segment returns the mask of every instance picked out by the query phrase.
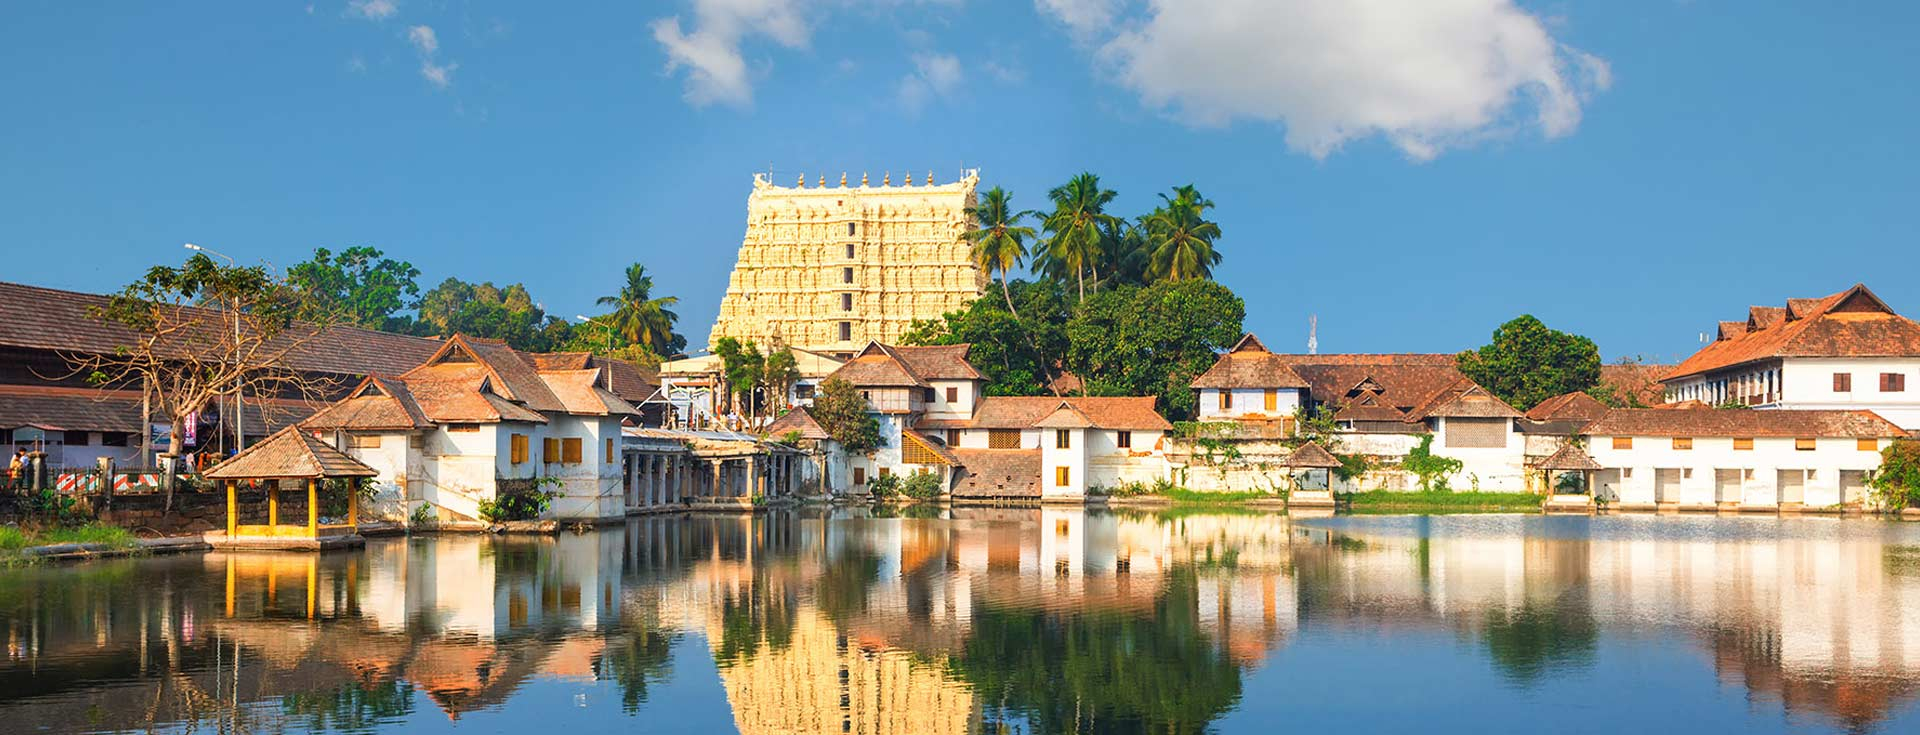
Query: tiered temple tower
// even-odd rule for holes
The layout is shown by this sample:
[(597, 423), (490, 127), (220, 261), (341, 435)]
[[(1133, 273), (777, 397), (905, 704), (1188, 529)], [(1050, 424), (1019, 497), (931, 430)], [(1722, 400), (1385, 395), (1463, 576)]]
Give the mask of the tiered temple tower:
[(970, 170), (956, 183), (934, 184), (931, 173), (917, 185), (911, 173), (897, 187), (888, 173), (876, 187), (863, 174), (858, 186), (849, 186), (843, 173), (837, 186), (829, 186), (824, 177), (809, 188), (803, 174), (796, 187), (776, 187), (762, 174), (755, 174), (744, 240), (708, 344), (728, 336), (765, 345), (775, 342), (825, 353), (853, 353), (869, 340), (896, 341), (916, 319), (937, 318), (979, 296), (989, 277), (969, 260), (969, 246), (962, 236), (971, 227), (965, 209), (974, 204), (978, 170)]

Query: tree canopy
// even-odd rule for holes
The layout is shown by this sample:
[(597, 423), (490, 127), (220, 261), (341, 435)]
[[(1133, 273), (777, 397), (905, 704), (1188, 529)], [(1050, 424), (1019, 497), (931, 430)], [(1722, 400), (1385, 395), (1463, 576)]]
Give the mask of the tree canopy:
[(416, 280), (421, 272), (410, 263), (386, 258), (380, 249), (354, 245), (336, 255), (326, 248), (317, 248), (312, 259), (288, 268), (286, 281), (289, 285), (302, 291), (312, 300), (312, 307), (337, 314), (342, 322), (369, 329), (403, 332), (411, 331), (411, 320), (401, 316), (401, 312), (414, 306), (420, 292)]
[(628, 266), (624, 273), (624, 282), (616, 295), (600, 297), (596, 304), (615, 307), (614, 311), (606, 317), (607, 323), (626, 344), (639, 344), (664, 357), (684, 351), (686, 339), (673, 331), (679, 315), (667, 308), (678, 303), (678, 297), (668, 296), (656, 298), (652, 296), (653, 278), (647, 274), (644, 265), (636, 263)]
[(810, 411), (811, 416), (832, 438), (851, 452), (862, 452), (880, 445), (878, 421), (867, 410), (867, 401), (851, 383), (839, 378), (829, 378), (820, 384)]
[(1601, 362), (1596, 344), (1586, 337), (1553, 330), (1532, 315), (1522, 315), (1502, 325), (1494, 332), (1490, 343), (1475, 350), (1460, 353), (1456, 359), (1458, 370), (1517, 409), (1524, 412), (1545, 399), (1572, 392), (1589, 390), (1599, 383)]

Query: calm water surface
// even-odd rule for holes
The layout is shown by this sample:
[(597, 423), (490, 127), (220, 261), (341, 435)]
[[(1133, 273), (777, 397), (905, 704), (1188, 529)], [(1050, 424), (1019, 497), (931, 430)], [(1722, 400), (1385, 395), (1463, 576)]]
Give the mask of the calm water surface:
[(372, 541), (365, 551), (314, 556), (218, 553), (0, 571), (0, 731), (314, 732), (1079, 733), (1132, 732), (1920, 732), (1920, 525), (1829, 519), (1490, 516), (1301, 518), (1030, 509), (960, 509), (929, 517), (881, 518), (850, 512), (643, 519), (599, 532), (550, 538), (439, 537)]

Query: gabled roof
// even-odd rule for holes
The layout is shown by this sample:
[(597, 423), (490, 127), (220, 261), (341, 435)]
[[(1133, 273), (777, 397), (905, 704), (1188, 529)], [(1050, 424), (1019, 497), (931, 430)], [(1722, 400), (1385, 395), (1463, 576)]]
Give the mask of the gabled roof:
[(1334, 418), (1340, 421), (1404, 421), (1406, 416), (1404, 412), (1388, 404), (1379, 393), (1365, 392), (1347, 400), (1335, 413)]
[(913, 346), (887, 346), (896, 359), (902, 360), (913, 374), (923, 380), (976, 380), (984, 378), (968, 361), (971, 344), (964, 343), (951, 345)]
[(1576, 391), (1546, 399), (1525, 413), (1527, 419), (1538, 422), (1568, 420), (1592, 421), (1605, 415), (1609, 409), (1605, 404), (1583, 392)]
[(241, 479), (286, 478), (290, 479), (368, 477), (376, 476), (378, 472), (295, 426), (288, 426), (208, 470), (205, 475), (214, 479)]
[(951, 495), (957, 498), (1035, 498), (1041, 495), (1039, 483), (1042, 460), (1040, 449), (978, 449), (957, 448), (949, 450), (962, 465), (955, 474)]
[(1250, 333), (1245, 335), (1228, 351), (1219, 356), (1213, 366), (1192, 381), (1189, 386), (1196, 389), (1252, 389), (1273, 388), (1304, 389), (1309, 387), (1307, 381), (1290, 368), (1285, 359), (1268, 351), (1256, 337)]
[(1710, 343), (1669, 372), (1663, 380), (1671, 381), (1762, 360), (1789, 357), (1920, 357), (1920, 324), (1899, 315), (1863, 285), (1858, 285), (1820, 299), (1789, 299), (1787, 307), (1750, 307), (1746, 332), (1735, 333), (1723, 328), (1717, 341)]
[(1471, 380), (1462, 377), (1459, 381), (1435, 394), (1408, 413), (1407, 421), (1420, 421), (1432, 417), (1455, 418), (1515, 418), (1521, 416), (1519, 412)]
[(1307, 382), (1313, 402), (1339, 406), (1346, 400), (1365, 392), (1379, 392), (1385, 403), (1406, 412), (1466, 377), (1457, 370), (1455, 356), (1448, 354), (1320, 354), (1316, 355), (1279, 355), (1293, 371)]
[(1096, 428), (1093, 420), (1069, 403), (1063, 401), (1051, 412), (1033, 425), (1038, 428)]
[(301, 424), (310, 430), (384, 431), (408, 431), (432, 428), (432, 423), (403, 381), (369, 375), (351, 391), (345, 399), (323, 408)]
[[(1086, 421), (1087, 427), (1117, 430), (1171, 430), (1172, 426), (1155, 410), (1153, 397), (1112, 397), (988, 396), (980, 398), (971, 419), (959, 421), (922, 421), (918, 428), (951, 428), (1018, 429), (1042, 428), (1039, 423), (1051, 417), (1063, 408), (1070, 408), (1070, 415)], [(1062, 418), (1063, 422), (1076, 419)]]
[(1322, 446), (1315, 442), (1310, 441), (1303, 444), (1291, 453), (1283, 462), (1284, 466), (1292, 468), (1305, 468), (1332, 469), (1341, 467), (1342, 463)]
[(461, 368), (453, 365), (436, 366), (424, 377), (409, 377), (405, 381), (426, 416), (437, 423), (488, 423), (507, 421), (546, 423), (547, 418), (494, 392), (491, 376), (478, 366)]
[(912, 372), (906, 363), (893, 350), (877, 342), (872, 342), (834, 372), (830, 377), (844, 380), (858, 387), (929, 387), (926, 383)]
[(831, 435), (813, 418), (806, 407), (796, 407), (779, 417), (765, 428), (768, 437), (779, 437), (796, 430), (804, 440), (821, 440), (830, 439)]
[(903, 451), (906, 444), (911, 444), (933, 455), (943, 464), (950, 466), (959, 465), (960, 461), (948, 448), (938, 445), (914, 432), (902, 432)]
[(501, 341), (454, 334), (427, 362), (401, 376), (406, 379), (433, 374), (433, 370), (441, 366), (475, 364), (492, 378), (492, 387), (501, 396), (518, 402), (535, 411), (564, 411), (565, 407), (540, 377), (533, 362)]
[(604, 381), (604, 371), (596, 367), (580, 370), (572, 370), (540, 372), (539, 376), (562, 405), (567, 413), (577, 415), (638, 415), (639, 410), (601, 386)]
[(1551, 455), (1533, 465), (1537, 469), (1552, 471), (1597, 471), (1604, 468), (1590, 457), (1583, 449), (1573, 442), (1568, 442)]
[(1688, 410), (1653, 409), (1616, 409), (1585, 427), (1581, 433), (1592, 436), (1766, 437), (1817, 438), (1903, 438), (1908, 433), (1874, 412), (1863, 410), (1768, 410), (1699, 408)]

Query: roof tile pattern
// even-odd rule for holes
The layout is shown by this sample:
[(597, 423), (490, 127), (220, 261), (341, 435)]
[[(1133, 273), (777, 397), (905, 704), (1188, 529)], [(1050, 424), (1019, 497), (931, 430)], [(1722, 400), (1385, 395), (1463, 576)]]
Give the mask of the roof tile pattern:
[(999, 498), (1040, 498), (1039, 476), (1041, 472), (1041, 449), (976, 449), (956, 448), (949, 450), (963, 466), (957, 471), (951, 493), (956, 498), (992, 499)]
[(1908, 436), (1906, 431), (1869, 410), (1789, 410), (1709, 409), (1676, 410), (1658, 409), (1616, 409), (1585, 427), (1581, 433), (1594, 436), (1624, 436), (1848, 438), (1898, 438)]
[(1702, 348), (1667, 374), (1664, 380), (1671, 381), (1761, 360), (1788, 357), (1920, 357), (1920, 324), (1897, 314), (1862, 284), (1820, 299), (1789, 299), (1787, 307), (1751, 307), (1747, 331), (1737, 334), (1721, 333), (1722, 338)]
[(288, 478), (292, 479), (370, 477), (378, 475), (375, 470), (295, 426), (289, 426), (210, 469), (204, 474), (214, 479)]

